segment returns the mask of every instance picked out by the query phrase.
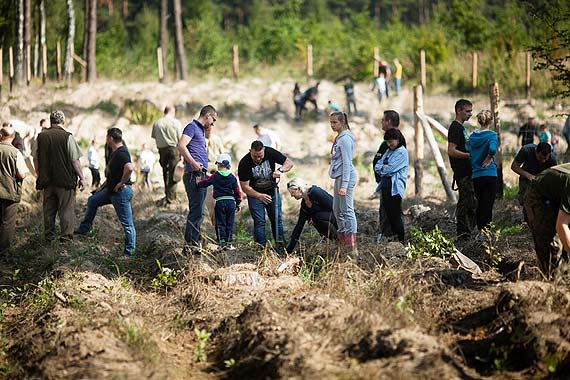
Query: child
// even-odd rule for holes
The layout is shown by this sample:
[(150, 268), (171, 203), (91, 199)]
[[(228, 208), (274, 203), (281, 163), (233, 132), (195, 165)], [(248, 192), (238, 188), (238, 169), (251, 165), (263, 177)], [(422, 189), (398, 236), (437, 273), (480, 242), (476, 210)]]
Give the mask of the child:
[(216, 232), (219, 243), (231, 250), (235, 249), (231, 244), (233, 237), (233, 228), (235, 216), (235, 212), (239, 211), (242, 198), (236, 177), (229, 171), (231, 166), (231, 158), (229, 154), (224, 153), (217, 156), (216, 161), (218, 171), (197, 183), (198, 188), (204, 188), (213, 185), (213, 195), (215, 202), (215, 216)]

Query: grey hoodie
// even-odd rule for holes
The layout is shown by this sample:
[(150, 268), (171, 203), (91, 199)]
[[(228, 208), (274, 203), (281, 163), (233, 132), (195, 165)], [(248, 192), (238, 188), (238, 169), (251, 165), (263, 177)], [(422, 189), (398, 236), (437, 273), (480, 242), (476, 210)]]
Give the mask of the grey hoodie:
[(336, 138), (333, 144), (331, 152), (332, 153), (331, 162), (329, 170), (329, 176), (334, 179), (342, 176), (341, 188), (348, 188), (350, 178), (355, 169), (352, 162), (355, 144), (355, 138), (351, 131), (347, 129), (341, 132)]

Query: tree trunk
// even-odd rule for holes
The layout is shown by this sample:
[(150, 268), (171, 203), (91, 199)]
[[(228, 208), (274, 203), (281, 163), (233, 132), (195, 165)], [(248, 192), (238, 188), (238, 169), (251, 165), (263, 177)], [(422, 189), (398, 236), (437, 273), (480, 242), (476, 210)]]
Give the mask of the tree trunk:
[(41, 54), (40, 41), (39, 43), (40, 37), (40, 30), (39, 7), (39, 2), (35, 3), (35, 8), (31, 19), (34, 24), (34, 31), (35, 33), (34, 38), (34, 42), (32, 70), (33, 76), (35, 77), (39, 76), (41, 68), (40, 63), (41, 65), (40, 58)]
[[(83, 59), (87, 60), (88, 56), (89, 33), (89, 12), (90, 4), (91, 0), (84, 0), (84, 34), (83, 38), (82, 57)], [(82, 68), (82, 72), (84, 80), (87, 80), (87, 73), (86, 68)]]
[(24, 34), (24, 0), (16, 0), (17, 8), (17, 31), (15, 53), (14, 79), (16, 86), (22, 83), (24, 76)]
[(181, 11), (181, 4), (180, 0), (173, 0), (174, 7), (175, 27), (176, 57), (177, 65), (179, 72), (179, 79), (186, 80), (187, 78), (187, 64), (185, 52), (184, 48), (183, 33)]
[(67, 42), (64, 61), (64, 72), (63, 74), (66, 80), (71, 80), (74, 70), (74, 66), (72, 54), (74, 53), (75, 24), (75, 14), (74, 9), (73, 0), (66, 0), (67, 6), (68, 27)]
[(127, 18), (129, 13), (128, 6), (128, 0), (123, 0), (123, 5), (122, 10), (123, 18)]
[(31, 73), (29, 71), (31, 67), (31, 28), (31, 0), (25, 0), (24, 3), (24, 60), (26, 77), (26, 81), (30, 81), (29, 77)]
[(161, 0), (160, 21), (160, 45), (162, 53), (162, 58), (163, 75), (162, 82), (166, 82), (168, 79), (168, 73), (166, 61), (167, 57), (168, 35), (168, 0)]
[(88, 41), (87, 69), (87, 82), (93, 82), (97, 79), (96, 64), (96, 43), (97, 21), (97, 0), (90, 0), (89, 8)]

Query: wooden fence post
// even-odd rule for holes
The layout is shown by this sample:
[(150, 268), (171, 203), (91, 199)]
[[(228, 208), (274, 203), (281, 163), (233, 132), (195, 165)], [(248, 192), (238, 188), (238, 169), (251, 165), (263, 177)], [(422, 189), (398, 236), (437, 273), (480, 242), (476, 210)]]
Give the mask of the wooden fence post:
[(420, 52), (420, 83), (424, 91), (426, 88), (426, 63), (425, 50), (422, 49)]
[(27, 86), (29, 86), (31, 81), (31, 48), (30, 44), (26, 44), (26, 55), (25, 59), (26, 71), (26, 80)]
[(478, 85), (478, 53), (473, 51), (472, 56), (472, 89), (476, 89)]
[(527, 98), (531, 97), (530, 96), (531, 78), (531, 71), (532, 59), (531, 54), (530, 52), (526, 52), (526, 64), (525, 89), (525, 93)]
[(308, 44), (307, 47), (307, 74), (309, 78), (313, 76), (313, 48), (311, 44)]
[(47, 47), (45, 43), (42, 46), (42, 84), (45, 85), (47, 81)]
[(237, 79), (239, 75), (239, 48), (237, 44), (233, 45), (233, 72), (235, 79)]
[(163, 82), (164, 80), (164, 69), (163, 64), (162, 49), (159, 45), (159, 47), (157, 47), (157, 64), (158, 76), (159, 82)]
[(499, 113), (500, 98), (499, 93), (499, 87), (497, 83), (490, 84), (490, 94), (491, 112), (493, 113), (494, 123), (494, 129), (497, 134), (498, 140), (498, 146), (497, 151), (495, 155), (495, 160), (497, 167), (497, 190), (496, 195), (498, 199), (502, 199), (504, 194), (503, 187), (504, 183), (503, 179), (502, 160), (501, 130), (501, 123)]
[(2, 95), (3, 75), (3, 50), (0, 46), (0, 101), (1, 103)]
[(423, 114), (423, 93), (421, 84), (414, 87), (414, 110), (415, 132), (415, 161), (414, 165), (415, 177), (415, 194), (421, 197), (422, 193), (423, 168), (424, 150), (424, 136), (422, 126), (418, 114)]
[(56, 44), (56, 71), (57, 81), (60, 81), (62, 77), (61, 66), (61, 45), (59, 39)]
[(9, 48), (9, 91), (12, 92), (13, 88), (14, 74), (14, 70), (13, 53), (13, 49), (11, 45)]
[(373, 72), (374, 78), (377, 78), (379, 75), (379, 68), (380, 64), (379, 59), (380, 61), (379, 53), (379, 49), (378, 47), (374, 47), (373, 56)]

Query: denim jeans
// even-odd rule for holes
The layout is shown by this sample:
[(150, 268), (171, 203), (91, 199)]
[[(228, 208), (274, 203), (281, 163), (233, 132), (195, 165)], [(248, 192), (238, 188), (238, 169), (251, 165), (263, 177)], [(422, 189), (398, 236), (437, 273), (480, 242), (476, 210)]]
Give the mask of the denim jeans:
[(105, 205), (112, 204), (116, 212), (118, 218), (123, 228), (125, 236), (125, 243), (124, 254), (130, 256), (134, 254), (136, 243), (136, 232), (134, 224), (130, 202), (133, 196), (133, 191), (131, 186), (127, 185), (117, 192), (113, 192), (106, 187), (89, 197), (85, 216), (78, 229), (78, 233), (86, 234), (91, 230), (98, 208)]
[(275, 206), (276, 206), (275, 202), (277, 201), (277, 222), (278, 240), (285, 242), (283, 225), (282, 220), (282, 207), (281, 198), (279, 192), (277, 191), (277, 196), (273, 195), (272, 200), (269, 204), (265, 204), (260, 200), (251, 197), (247, 197), (249, 209), (254, 223), (254, 241), (262, 245), (265, 245), (267, 241), (265, 229), (266, 222), (265, 215), (265, 211), (267, 211), (271, 225), (273, 236), (275, 236), (276, 227), (275, 218), (276, 211)]
[(184, 175), (183, 180), (189, 204), (189, 210), (185, 227), (184, 238), (187, 243), (192, 244), (198, 244), (200, 240), (200, 229), (203, 221), (205, 200), (207, 189), (205, 188), (198, 188), (196, 181), (201, 180), (205, 177), (205, 174), (201, 172), (186, 172)]
[(395, 82), (395, 87), (396, 95), (398, 95), (401, 90), (401, 78), (394, 78)]
[(233, 230), (235, 215), (236, 204), (234, 200), (220, 200), (216, 202), (214, 210), (215, 210), (215, 223), (218, 242), (223, 243), (227, 243), (232, 242), (233, 238)]
[(354, 190), (357, 180), (356, 170), (352, 169), (346, 195), (342, 196), (338, 195), (342, 180), (342, 176), (335, 179), (334, 185), (333, 206), (333, 211), (338, 224), (338, 233), (357, 233), (357, 221), (354, 208)]

